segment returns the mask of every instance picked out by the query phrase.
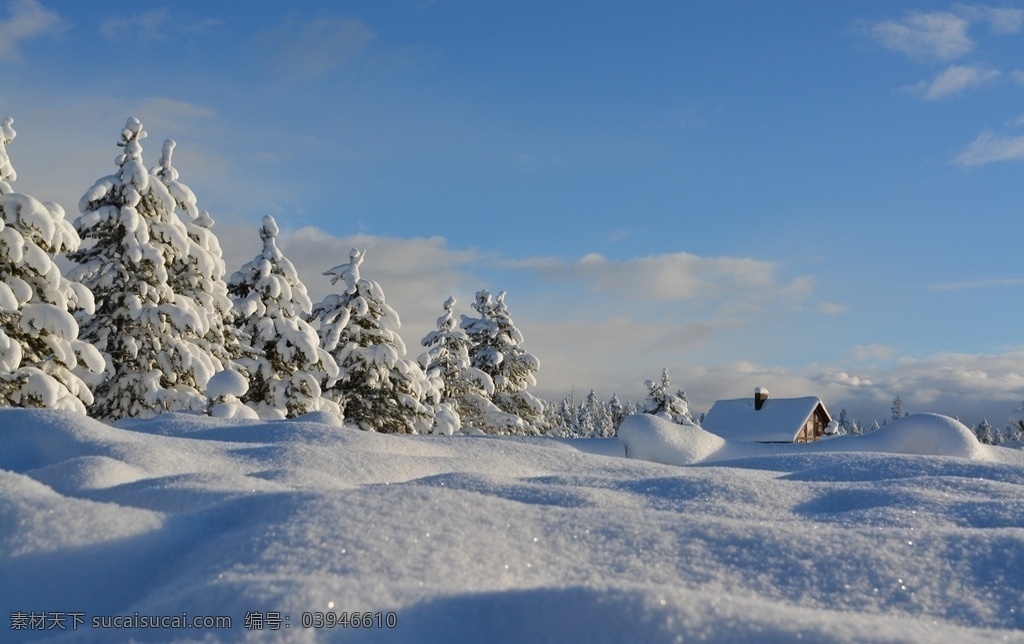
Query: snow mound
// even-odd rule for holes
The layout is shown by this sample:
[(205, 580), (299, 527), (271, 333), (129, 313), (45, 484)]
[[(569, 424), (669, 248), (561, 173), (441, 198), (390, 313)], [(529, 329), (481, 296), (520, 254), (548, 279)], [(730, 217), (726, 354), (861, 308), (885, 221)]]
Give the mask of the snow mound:
[(632, 458), (672, 465), (688, 465), (704, 461), (727, 446), (725, 440), (693, 424), (682, 425), (651, 414), (635, 414), (626, 418), (618, 429), (618, 436), (625, 446), (626, 455)]
[(118, 459), (105, 456), (81, 456), (26, 472), (33, 478), (49, 486), (62, 494), (71, 494), (87, 491), (104, 489), (141, 480), (150, 476), (148, 472)]
[(249, 387), (247, 378), (238, 372), (229, 370), (224, 370), (213, 375), (207, 383), (206, 388), (206, 393), (209, 398), (214, 399), (222, 398), (228, 396), (240, 397), (246, 393)]
[(822, 443), (823, 446), (841, 448), (853, 444), (858, 451), (957, 457), (975, 460), (989, 460), (990, 450), (986, 450), (970, 429), (955, 419), (942, 415), (930, 413), (909, 415), (894, 421), (867, 435)]

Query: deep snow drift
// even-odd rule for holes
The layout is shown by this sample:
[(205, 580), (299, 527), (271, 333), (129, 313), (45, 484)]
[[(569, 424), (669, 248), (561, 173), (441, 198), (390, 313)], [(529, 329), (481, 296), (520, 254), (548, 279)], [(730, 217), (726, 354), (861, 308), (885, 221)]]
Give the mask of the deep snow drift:
[[(236, 640), (449, 642), (750, 640), (765, 641), (1024, 641), (1024, 454), (980, 445), (957, 422), (934, 415), (910, 416), (866, 437), (834, 439), (811, 445), (732, 444), (694, 427), (675, 425), (651, 416), (634, 416), (620, 429), (621, 439), (583, 440), (383, 435), (344, 428), (327, 414), (287, 422), (233, 421), (174, 414), (112, 427), (71, 413), (0, 409), (0, 595), (5, 641)], [(181, 616), (231, 616), (232, 628), (99, 630), (93, 619)], [(397, 626), (305, 628), (303, 619), (354, 611), (395, 612)], [(81, 614), (84, 623), (74, 631), (8, 630), (41, 613)], [(246, 630), (248, 618), (280, 617), (280, 630)]]

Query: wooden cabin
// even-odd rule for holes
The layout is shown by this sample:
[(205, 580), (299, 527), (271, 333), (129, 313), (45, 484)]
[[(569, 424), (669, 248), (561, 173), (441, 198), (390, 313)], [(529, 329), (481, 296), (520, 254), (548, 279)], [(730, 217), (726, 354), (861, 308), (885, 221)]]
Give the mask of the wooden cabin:
[(732, 441), (750, 441), (766, 443), (803, 443), (816, 441), (826, 434), (826, 429), (833, 420), (819, 397), (785, 398), (770, 399), (768, 389), (757, 387), (753, 398), (748, 398), (716, 401), (704, 417), (701, 426), (707, 431)]

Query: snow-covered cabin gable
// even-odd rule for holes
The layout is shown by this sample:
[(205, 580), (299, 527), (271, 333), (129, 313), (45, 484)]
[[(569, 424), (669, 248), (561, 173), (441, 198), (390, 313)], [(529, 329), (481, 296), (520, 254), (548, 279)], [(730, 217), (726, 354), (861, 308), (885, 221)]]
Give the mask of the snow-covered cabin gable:
[(705, 430), (728, 440), (766, 442), (813, 442), (822, 437), (832, 419), (819, 397), (784, 398), (770, 399), (766, 390), (759, 388), (754, 397), (748, 398), (716, 401), (706, 415), (701, 425)]

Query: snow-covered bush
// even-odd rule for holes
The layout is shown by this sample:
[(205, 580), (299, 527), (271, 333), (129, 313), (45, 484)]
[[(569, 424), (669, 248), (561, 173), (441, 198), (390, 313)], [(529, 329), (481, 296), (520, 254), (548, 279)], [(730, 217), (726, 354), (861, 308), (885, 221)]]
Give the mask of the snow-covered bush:
[(84, 414), (93, 397), (88, 387), (78, 375), (104, 371), (104, 360), (96, 349), (79, 338), (79, 327), (73, 315), (75, 311), (93, 312), (93, 296), (87, 287), (64, 277), (54, 259), (57, 254), (75, 250), (80, 244), (79, 236), (65, 217), (63, 209), (55, 203), (42, 203), (30, 196), (14, 192), (11, 183), (17, 177), (5, 147), (14, 139), (13, 119), (7, 117), (0, 125), (0, 406), (39, 407), (77, 411)]
[(363, 429), (394, 433), (428, 433), (434, 426), (434, 405), (440, 402), (440, 392), (418, 363), (405, 358), (406, 347), (398, 333), (400, 321), (396, 311), (386, 303), (384, 293), (377, 282), (360, 277), (360, 268), (366, 251), (352, 248), (349, 262), (325, 271), (334, 286), (340, 283), (341, 292), (327, 297), (313, 308), (310, 320), (318, 330), (322, 347), (333, 356), (340, 368), (336, 382), (325, 386), (324, 395), (337, 402), (343, 410), (345, 419)]
[[(521, 347), (523, 336), (510, 317), (504, 301), (505, 291), (501, 292), (494, 298), (488, 290), (477, 291), (472, 307), (480, 317), (462, 316), (461, 328), (465, 331), (470, 341), (469, 353), (471, 365), (490, 378), (493, 384), (492, 401), (501, 411), (521, 419), (523, 423), (522, 430), (528, 433), (539, 433), (544, 428), (544, 403), (525, 390), (536, 383), (535, 374), (539, 368), (539, 360)], [(516, 430), (520, 427), (491, 427), (503, 432)]]
[(188, 254), (189, 241), (186, 229), (175, 213), (175, 201), (162, 182), (153, 178), (143, 164), (141, 142), (147, 135), (138, 119), (129, 118), (117, 144), (123, 151), (116, 157), (117, 173), (99, 179), (79, 201), (80, 216), (73, 223), (84, 244), (67, 257), (77, 263), (70, 275), (87, 286), (95, 295), (95, 313), (80, 315), (81, 338), (93, 344), (107, 358), (104, 376), (95, 386), (91, 414), (98, 418), (112, 419), (152, 415), (162, 411), (205, 409), (206, 401), (203, 389), (216, 368), (209, 354), (193, 341), (208, 332), (204, 318), (197, 311), (193, 301), (176, 294), (168, 282), (168, 268)]
[(316, 330), (303, 318), (310, 313), (311, 302), (294, 266), (278, 248), (276, 241), (279, 230), (273, 216), (264, 216), (260, 232), (263, 250), (232, 276), (228, 284), (228, 293), (232, 296), (236, 317), (235, 325), (250, 339), (255, 354), (241, 357), (238, 361), (249, 376), (249, 388), (241, 398), (263, 418), (291, 418), (315, 411), (338, 412), (337, 406), (322, 398), (321, 382), (331, 387), (338, 375), (337, 365), (332, 356), (320, 348)]
[(693, 424), (690, 414), (687, 399), (684, 392), (680, 390), (673, 394), (667, 368), (664, 368), (662, 373), (660, 381), (645, 381), (648, 393), (642, 408), (643, 413), (658, 415), (669, 419), (680, 424)]

